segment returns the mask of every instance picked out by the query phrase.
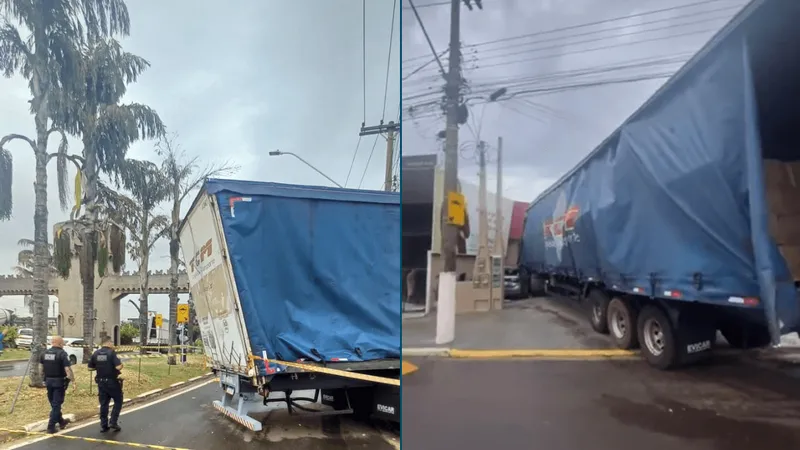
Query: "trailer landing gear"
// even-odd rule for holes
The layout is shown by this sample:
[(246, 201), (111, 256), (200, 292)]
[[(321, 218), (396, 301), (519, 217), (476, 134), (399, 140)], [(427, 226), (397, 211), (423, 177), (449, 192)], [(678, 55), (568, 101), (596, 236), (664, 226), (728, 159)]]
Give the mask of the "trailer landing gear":
[(214, 401), (213, 405), (215, 409), (252, 431), (257, 432), (262, 431), (262, 424), (248, 415), (253, 408), (258, 402), (253, 398), (255, 394), (243, 393), (238, 396), (238, 401), (234, 402), (234, 396), (225, 390), (221, 401)]

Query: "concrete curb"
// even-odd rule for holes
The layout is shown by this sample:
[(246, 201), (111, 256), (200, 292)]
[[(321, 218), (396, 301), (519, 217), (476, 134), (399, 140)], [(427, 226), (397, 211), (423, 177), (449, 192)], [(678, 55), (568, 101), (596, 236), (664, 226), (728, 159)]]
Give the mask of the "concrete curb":
[(13, 364), (15, 363), (26, 362), (30, 359), (26, 358), (24, 359), (2, 360), (0, 360), (0, 365)]
[[(195, 381), (211, 377), (215, 374), (212, 373), (209, 373), (193, 378), (184, 382), (175, 383), (167, 388), (152, 390), (139, 395), (134, 398), (126, 398), (122, 401), (124, 405), (134, 402), (139, 402), (162, 393), (164, 391), (183, 386)], [(49, 421), (46, 419), (23, 426), (23, 430), (29, 433), (45, 432)], [(63, 414), (64, 418), (72, 422), (76, 421), (76, 414)], [(96, 416), (98, 414), (95, 413), (90, 416), (82, 416), (82, 420), (88, 417)]]
[[(22, 428), (29, 433), (44, 432), (47, 430), (47, 426), (49, 421), (48, 419), (43, 419), (45, 420), (38, 421), (27, 425)], [(71, 422), (75, 421), (75, 414), (64, 414), (63, 418)]]
[(449, 357), (451, 349), (447, 348), (435, 347), (423, 348), (414, 347), (410, 348), (402, 348), (402, 356), (411, 356), (424, 357), (428, 356)]
[(462, 349), (440, 348), (435, 347), (431, 348), (402, 348), (402, 356), (421, 357), (436, 357), (470, 359), (511, 359), (516, 358), (571, 359), (598, 358), (628, 358), (637, 356), (639, 352), (617, 349), (490, 349), (482, 350)]

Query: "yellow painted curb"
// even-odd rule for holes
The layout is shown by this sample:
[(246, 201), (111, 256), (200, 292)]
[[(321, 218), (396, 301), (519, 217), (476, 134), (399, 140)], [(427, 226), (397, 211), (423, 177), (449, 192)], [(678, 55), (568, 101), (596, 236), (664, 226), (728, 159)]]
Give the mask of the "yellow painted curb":
[(420, 369), (414, 364), (407, 361), (402, 361), (402, 375), (406, 375), (414, 372)]
[(451, 349), (448, 354), (452, 358), (497, 359), (508, 358), (561, 358), (566, 359), (631, 357), (639, 354), (633, 351), (617, 349), (528, 349), (502, 350), (465, 350)]

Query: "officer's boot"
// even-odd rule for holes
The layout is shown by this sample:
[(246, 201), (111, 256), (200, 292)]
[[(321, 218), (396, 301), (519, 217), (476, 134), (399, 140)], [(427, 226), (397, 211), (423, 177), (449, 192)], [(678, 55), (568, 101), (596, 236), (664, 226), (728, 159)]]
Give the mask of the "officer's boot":
[(62, 430), (66, 429), (69, 423), (71, 423), (71, 420), (62, 418), (61, 422), (59, 424), (61, 430)]

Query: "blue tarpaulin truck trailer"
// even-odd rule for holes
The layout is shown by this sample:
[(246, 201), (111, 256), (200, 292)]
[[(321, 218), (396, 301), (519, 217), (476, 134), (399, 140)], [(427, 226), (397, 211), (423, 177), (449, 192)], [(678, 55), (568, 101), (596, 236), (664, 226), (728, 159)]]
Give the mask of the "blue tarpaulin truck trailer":
[(531, 203), (526, 215), (520, 264), (528, 272), (532, 293), (554, 288), (566, 289), (588, 304), (594, 330), (610, 334), (620, 348), (641, 347), (643, 356), (655, 367), (668, 368), (696, 361), (710, 352), (718, 329), (733, 347), (777, 346), (781, 335), (799, 330), (797, 282), (800, 278), (800, 73), (800, 1), (756, 0), (749, 4), (613, 134), (565, 176)]
[[(400, 282), (400, 199), (397, 193), (289, 185), (260, 182), (208, 179), (181, 225), (179, 236), (205, 350), (223, 390), (222, 399), (213, 404), (217, 409), (252, 430), (261, 430), (261, 422), (253, 417), (270, 402), (285, 402), (291, 413), (354, 413), (399, 422), (400, 332), (401, 315)], [(315, 396), (296, 397), (291, 394), (312, 389)], [(329, 409), (317, 405), (320, 396)]]

